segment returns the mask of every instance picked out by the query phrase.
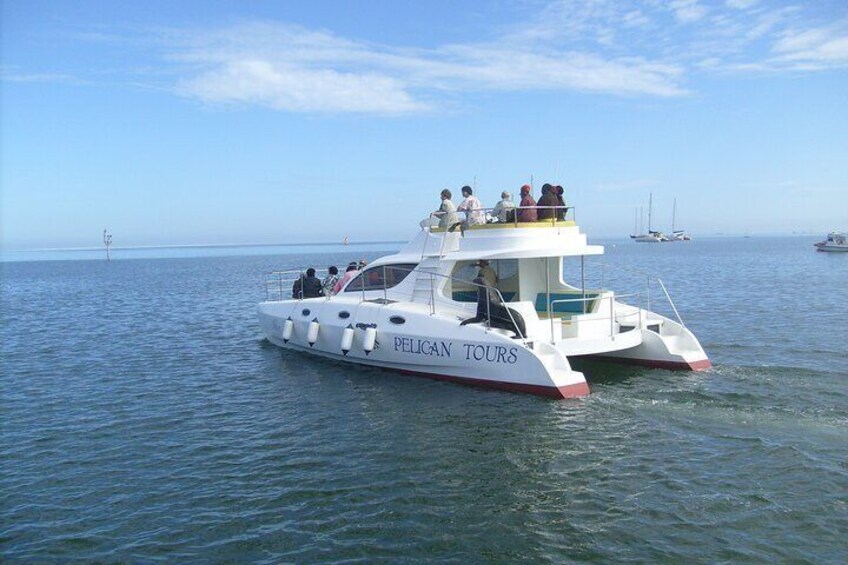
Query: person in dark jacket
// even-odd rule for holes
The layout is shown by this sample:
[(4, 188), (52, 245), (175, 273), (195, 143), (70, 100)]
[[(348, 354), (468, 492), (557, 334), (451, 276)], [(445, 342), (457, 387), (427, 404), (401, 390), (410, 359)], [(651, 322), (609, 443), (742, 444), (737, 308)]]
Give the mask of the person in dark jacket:
[(303, 275), (295, 281), (292, 291), (293, 298), (299, 299), (320, 297), (324, 296), (322, 284), (322, 281), (316, 277), (314, 268), (308, 268), (304, 277)]
[(543, 185), (541, 190), (542, 194), (537, 203), (537, 217), (538, 221), (549, 221), (555, 217), (555, 208), (559, 203), (553, 186), (547, 183)]
[(523, 338), (526, 334), (526, 325), (520, 313), (505, 306), (501, 301), (497, 293), (488, 286), (486, 281), (480, 273), (473, 281), (477, 286), (477, 309), (475, 317), (461, 321), (460, 326), (475, 323), (479, 323), (488, 320), (490, 327), (503, 329), (515, 332), (513, 338)]
[(555, 188), (558, 202), (558, 206), (561, 206), (557, 210), (556, 216), (558, 220), (564, 220), (566, 215), (567, 209), (564, 199), (564, 190), (562, 186), (558, 185)]

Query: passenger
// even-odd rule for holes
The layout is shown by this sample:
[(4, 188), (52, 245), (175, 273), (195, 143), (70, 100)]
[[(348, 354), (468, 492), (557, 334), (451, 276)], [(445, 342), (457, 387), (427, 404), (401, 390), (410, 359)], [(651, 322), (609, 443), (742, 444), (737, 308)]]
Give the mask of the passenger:
[(461, 190), (464, 199), (457, 208), (457, 211), (462, 211), (466, 213), (466, 218), (462, 223), (462, 230), (466, 229), (471, 226), (476, 225), (485, 224), (485, 214), (483, 210), (483, 206), (479, 199), (474, 195), (471, 186), (464, 186)]
[(564, 190), (562, 186), (558, 185), (554, 188), (556, 189), (558, 204), (559, 208), (557, 210), (557, 220), (564, 220), (566, 215), (567, 209), (564, 199)]
[(355, 276), (358, 272), (357, 262), (351, 262), (347, 267), (345, 273), (342, 278), (338, 280), (335, 284), (333, 288), (333, 294), (338, 294), (349, 280)]
[(452, 229), (459, 223), (456, 207), (451, 200), (452, 194), (450, 190), (445, 189), (440, 192), (441, 204), (438, 210), (433, 213), (439, 220), (438, 228)]
[(485, 281), (482, 277), (478, 277), (473, 281), (477, 285), (477, 308), (475, 317), (461, 321), (460, 326), (464, 326), (468, 324), (484, 322), (488, 320), (491, 327), (509, 330), (515, 333), (514, 339), (526, 336), (526, 325), (520, 313), (503, 305), (495, 292), (491, 289), (486, 288)]
[(496, 273), (487, 260), (478, 260), (475, 265), (479, 268), (478, 277), (482, 277), (486, 282), (487, 286), (495, 288), (497, 284), (498, 278)]
[(303, 273), (294, 283), (292, 289), (292, 296), (299, 299), (320, 297), (323, 296), (322, 282), (315, 276), (315, 268), (308, 268), (304, 277)]
[(538, 208), (537, 213), (537, 220), (540, 221), (552, 220), (555, 216), (556, 209), (555, 208), (559, 203), (555, 192), (555, 188), (551, 185), (546, 183), (541, 188), (542, 195), (537, 203)]
[(498, 222), (504, 223), (514, 221), (515, 205), (511, 200), (511, 194), (507, 191), (503, 191), (501, 194), (502, 199), (498, 202), (492, 212), (492, 215), (496, 218)]
[(537, 212), (535, 208), (536, 202), (530, 194), (531, 188), (528, 184), (521, 187), (521, 195), (520, 208), (517, 213), (518, 218), (518, 222), (533, 222), (537, 221)]
[(331, 296), (334, 294), (333, 290), (335, 285), (339, 279), (338, 270), (336, 266), (330, 266), (328, 269), (328, 275), (323, 279), (322, 284), (323, 291), (325, 296)]

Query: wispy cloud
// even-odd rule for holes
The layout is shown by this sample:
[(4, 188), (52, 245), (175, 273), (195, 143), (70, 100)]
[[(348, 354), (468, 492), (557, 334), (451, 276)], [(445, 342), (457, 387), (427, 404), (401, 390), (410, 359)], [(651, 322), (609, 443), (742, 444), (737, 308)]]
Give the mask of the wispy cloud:
[(773, 52), (777, 55), (772, 61), (778, 64), (784, 64), (796, 68), (808, 68), (812, 69), (839, 66), (848, 66), (848, 25), (845, 21), (840, 23), (811, 29), (789, 30), (782, 33), (778, 41), (774, 44)]
[(10, 68), (2, 67), (0, 70), (0, 77), (3, 81), (23, 83), (53, 83), (82, 84), (86, 81), (70, 74), (58, 73), (28, 73)]
[(684, 23), (690, 23), (695, 22), (701, 19), (706, 15), (708, 10), (696, 0), (673, 0), (669, 3), (669, 7), (678, 21)]
[(687, 92), (678, 83), (682, 70), (674, 65), (638, 57), (607, 57), (594, 53), (548, 47), (532, 49), (514, 41), (446, 45), (430, 50), (416, 50), (351, 41), (326, 31), (313, 31), (290, 25), (269, 23), (253, 23), (216, 31), (171, 34), (171, 58), (185, 65), (185, 76), (178, 81), (178, 92), (209, 103), (230, 104), (258, 104), (277, 109), (297, 111), (326, 111), (400, 114), (430, 110), (433, 106), (427, 101), (440, 93), (489, 91), (568, 90), (624, 95), (677, 96)]
[[(619, 96), (679, 97), (694, 91), (698, 76), (708, 73), (807, 72), (848, 67), (848, 17), (834, 18), (801, 5), (778, 5), (752, 0), (726, 0), (722, 3), (688, 0), (621, 2), (614, 0), (557, 0), (548, 2), (522, 20), (472, 42), (444, 44), (425, 49), (348, 39), (328, 30), (310, 29), (284, 22), (249, 22), (213, 29), (174, 29), (133, 36), (99, 28), (76, 34), (76, 39), (104, 46), (130, 45), (135, 49), (156, 48), (162, 68), (152, 73), (149, 68), (124, 71), (135, 83), (143, 72), (181, 95), (211, 105), (260, 106), (283, 111), (401, 115), (437, 111), (468, 93), (547, 91), (567, 91)], [(62, 73), (16, 73), (3, 71), (4, 81), (78, 81)]]

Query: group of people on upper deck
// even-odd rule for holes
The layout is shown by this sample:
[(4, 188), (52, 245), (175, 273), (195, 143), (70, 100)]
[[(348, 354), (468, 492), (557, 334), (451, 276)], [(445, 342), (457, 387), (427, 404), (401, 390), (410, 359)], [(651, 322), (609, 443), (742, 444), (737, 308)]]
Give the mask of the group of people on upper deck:
[[(520, 192), (521, 199), (517, 208), (513, 201), (511, 193), (507, 191), (501, 192), (501, 199), (488, 215), (485, 208), (470, 186), (463, 186), (461, 191), (464, 200), (457, 206), (452, 202), (452, 192), (448, 188), (441, 191), (441, 206), (432, 215), (439, 219), (438, 227), (454, 231), (457, 227), (463, 232), (471, 226), (489, 223), (504, 223), (564, 220), (567, 209), (563, 196), (564, 190), (562, 186), (545, 183), (542, 187), (538, 202), (533, 199), (531, 186), (526, 184), (521, 187)], [(465, 219), (459, 220), (459, 212), (465, 212)]]

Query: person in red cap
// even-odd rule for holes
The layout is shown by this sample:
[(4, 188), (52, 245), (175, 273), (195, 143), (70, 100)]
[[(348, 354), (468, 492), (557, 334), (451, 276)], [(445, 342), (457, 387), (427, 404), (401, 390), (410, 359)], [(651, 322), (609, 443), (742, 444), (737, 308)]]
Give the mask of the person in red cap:
[(518, 222), (537, 222), (537, 217), (536, 202), (530, 194), (531, 188), (529, 185), (523, 185), (520, 190), (521, 197), (520, 208), (517, 214), (517, 218)]

